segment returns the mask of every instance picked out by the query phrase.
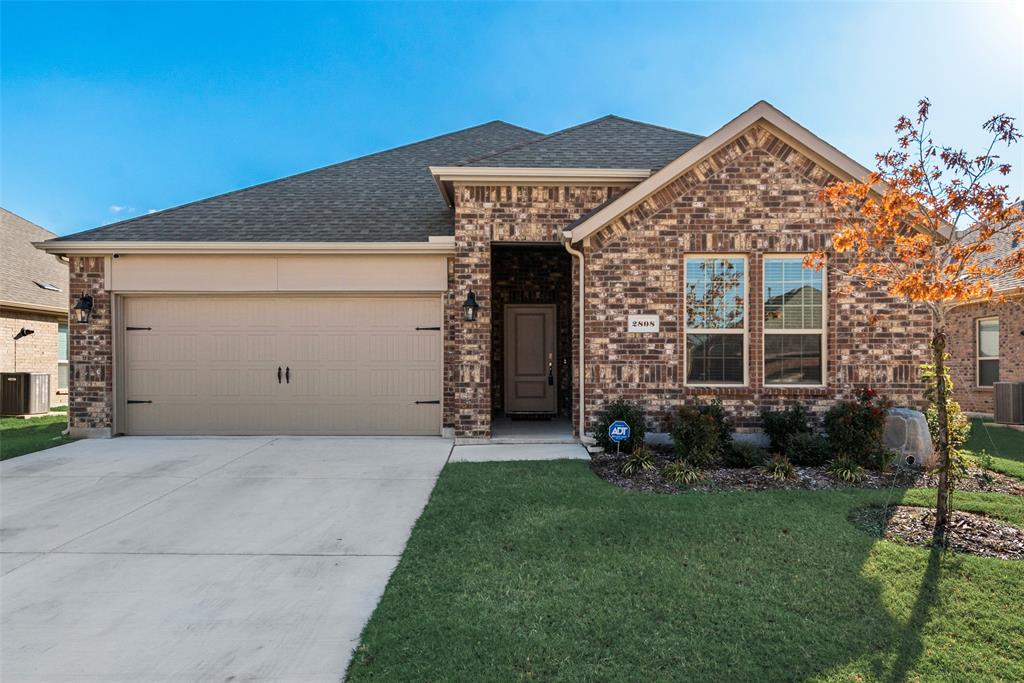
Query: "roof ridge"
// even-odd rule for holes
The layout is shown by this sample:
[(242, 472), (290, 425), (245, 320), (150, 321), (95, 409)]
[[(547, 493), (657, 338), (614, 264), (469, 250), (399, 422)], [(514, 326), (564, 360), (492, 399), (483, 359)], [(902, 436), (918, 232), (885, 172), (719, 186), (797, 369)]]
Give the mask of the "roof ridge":
[(483, 128), (497, 123), (540, 135), (541, 133), (496, 119), (494, 120), (405, 144), (307, 170), (202, 198), (149, 213), (106, 224), (89, 229), (78, 231), (66, 236), (57, 237), (58, 241), (71, 237), (77, 237), (116, 226), (121, 226), (157, 215), (165, 215), (178, 210), (204, 202), (231, 196), (243, 192), (345, 165), (351, 163), (441, 139), (450, 136)]
[(629, 118), (614, 114), (610, 114), (603, 118), (612, 118), (631, 123), (659, 129), (674, 133), (683, 134), (702, 139), (706, 136), (658, 124), (656, 124)]
[(8, 214), (13, 217), (55, 237), (57, 236), (56, 233), (10, 210), (5, 207), (0, 206), (0, 210)]
[(659, 129), (678, 134), (703, 139), (704, 136), (659, 125), (626, 118), (613, 114), (608, 114), (589, 121), (562, 129), (535, 139), (515, 144), (505, 148), (459, 162), (456, 166), (462, 166), (498, 156), (510, 151), (526, 147), (552, 139), (607, 120), (617, 120), (636, 125)]
[(613, 117), (613, 115), (607, 114), (596, 119), (562, 129), (535, 139), (512, 145), (506, 148), (473, 158), (465, 160), (456, 165), (460, 166), (496, 156), (511, 150), (517, 149), (554, 138), (585, 127), (595, 124), (599, 122)]

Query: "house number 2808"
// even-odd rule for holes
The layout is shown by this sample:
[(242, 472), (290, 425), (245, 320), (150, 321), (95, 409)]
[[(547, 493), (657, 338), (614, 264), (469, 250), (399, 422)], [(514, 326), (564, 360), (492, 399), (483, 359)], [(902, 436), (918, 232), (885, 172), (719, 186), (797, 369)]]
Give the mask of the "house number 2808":
[(650, 333), (657, 332), (661, 329), (658, 315), (629, 315), (627, 323), (627, 331), (637, 333)]

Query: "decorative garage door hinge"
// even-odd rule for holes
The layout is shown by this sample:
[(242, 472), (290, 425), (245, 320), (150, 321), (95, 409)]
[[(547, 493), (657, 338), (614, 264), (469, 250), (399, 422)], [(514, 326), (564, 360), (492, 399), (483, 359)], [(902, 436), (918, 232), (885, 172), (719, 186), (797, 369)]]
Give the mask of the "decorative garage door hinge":
[(440, 400), (418, 400), (414, 403), (418, 405), (423, 404), (440, 404)]
[(153, 400), (127, 400), (127, 404), (151, 404)]
[(126, 329), (128, 331), (150, 331), (153, 329), (150, 327), (139, 327), (127, 326)]
[(440, 331), (440, 326), (430, 326), (426, 327), (416, 327), (415, 330), (420, 331)]

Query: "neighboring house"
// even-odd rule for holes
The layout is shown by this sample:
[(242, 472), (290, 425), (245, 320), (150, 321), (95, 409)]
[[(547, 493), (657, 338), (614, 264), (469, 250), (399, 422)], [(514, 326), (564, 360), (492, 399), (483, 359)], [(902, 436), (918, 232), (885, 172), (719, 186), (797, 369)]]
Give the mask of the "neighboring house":
[[(949, 317), (949, 336), (950, 374), (954, 384), (954, 395), (966, 412), (981, 415), (992, 415), (994, 411), (994, 383), (1000, 381), (1024, 381), (1024, 279), (1009, 272), (995, 279), (997, 295), (988, 301), (970, 303), (955, 308)], [(993, 238), (994, 250), (988, 255), (993, 263), (1007, 257), (1017, 248), (1010, 233), (1002, 233)]]
[(51, 405), (64, 405), (68, 400), (68, 266), (58, 258), (35, 249), (32, 244), (54, 238), (55, 234), (0, 207), (0, 242), (2, 249), (0, 256), (0, 341), (2, 348), (0, 371), (49, 374)]
[(928, 314), (877, 292), (848, 292), (800, 264), (806, 253), (829, 245), (835, 217), (815, 199), (822, 186), (837, 178), (862, 178), (867, 170), (762, 101), (707, 137), (610, 116), (547, 135), (495, 122), (47, 242), (40, 248), (71, 258), (71, 301), (88, 294), (93, 305), (89, 323), (73, 321), (71, 427), (76, 434), (450, 434), (462, 439), (489, 438), (495, 418), (561, 415), (589, 428), (597, 409), (619, 397), (643, 402), (654, 431), (666, 430), (674, 408), (691, 397), (719, 397), (742, 429), (757, 428), (760, 408), (799, 400), (819, 412), (861, 386), (879, 386), (897, 403), (920, 404), (919, 364), (927, 357)]

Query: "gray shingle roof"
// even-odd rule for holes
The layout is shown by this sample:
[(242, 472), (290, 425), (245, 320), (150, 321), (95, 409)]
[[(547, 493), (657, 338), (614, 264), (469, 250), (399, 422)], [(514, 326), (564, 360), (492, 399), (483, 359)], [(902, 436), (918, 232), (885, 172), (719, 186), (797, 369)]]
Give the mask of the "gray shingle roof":
[(434, 138), (150, 214), (59, 238), (63, 240), (118, 241), (389, 242), (426, 241), (430, 235), (453, 235), (453, 217), (427, 168), (432, 165), (453, 165), (465, 159), (542, 136), (538, 133), (500, 121), (496, 121)]
[(475, 167), (597, 168), (622, 168), (659, 169), (684, 153), (702, 140), (702, 136), (609, 115), (580, 125), (565, 129), (537, 139), (525, 141), (507, 149), (473, 158), (460, 165)]
[[(2, 247), (0, 254), (0, 300), (31, 306), (68, 307), (68, 267), (55, 257), (33, 248), (32, 242), (44, 241), (55, 237), (53, 233), (18, 216), (0, 207), (0, 243)], [(40, 285), (57, 287), (58, 292)]]
[[(1014, 252), (1024, 247), (1024, 243), (1015, 244), (1012, 231), (995, 234), (992, 239), (993, 251), (988, 254), (988, 260), (995, 263), (1010, 256)], [(1006, 269), (1005, 274), (993, 277), (993, 285), (997, 292), (1004, 292), (1024, 287), (1024, 278), (1017, 275), (1011, 269)]]

